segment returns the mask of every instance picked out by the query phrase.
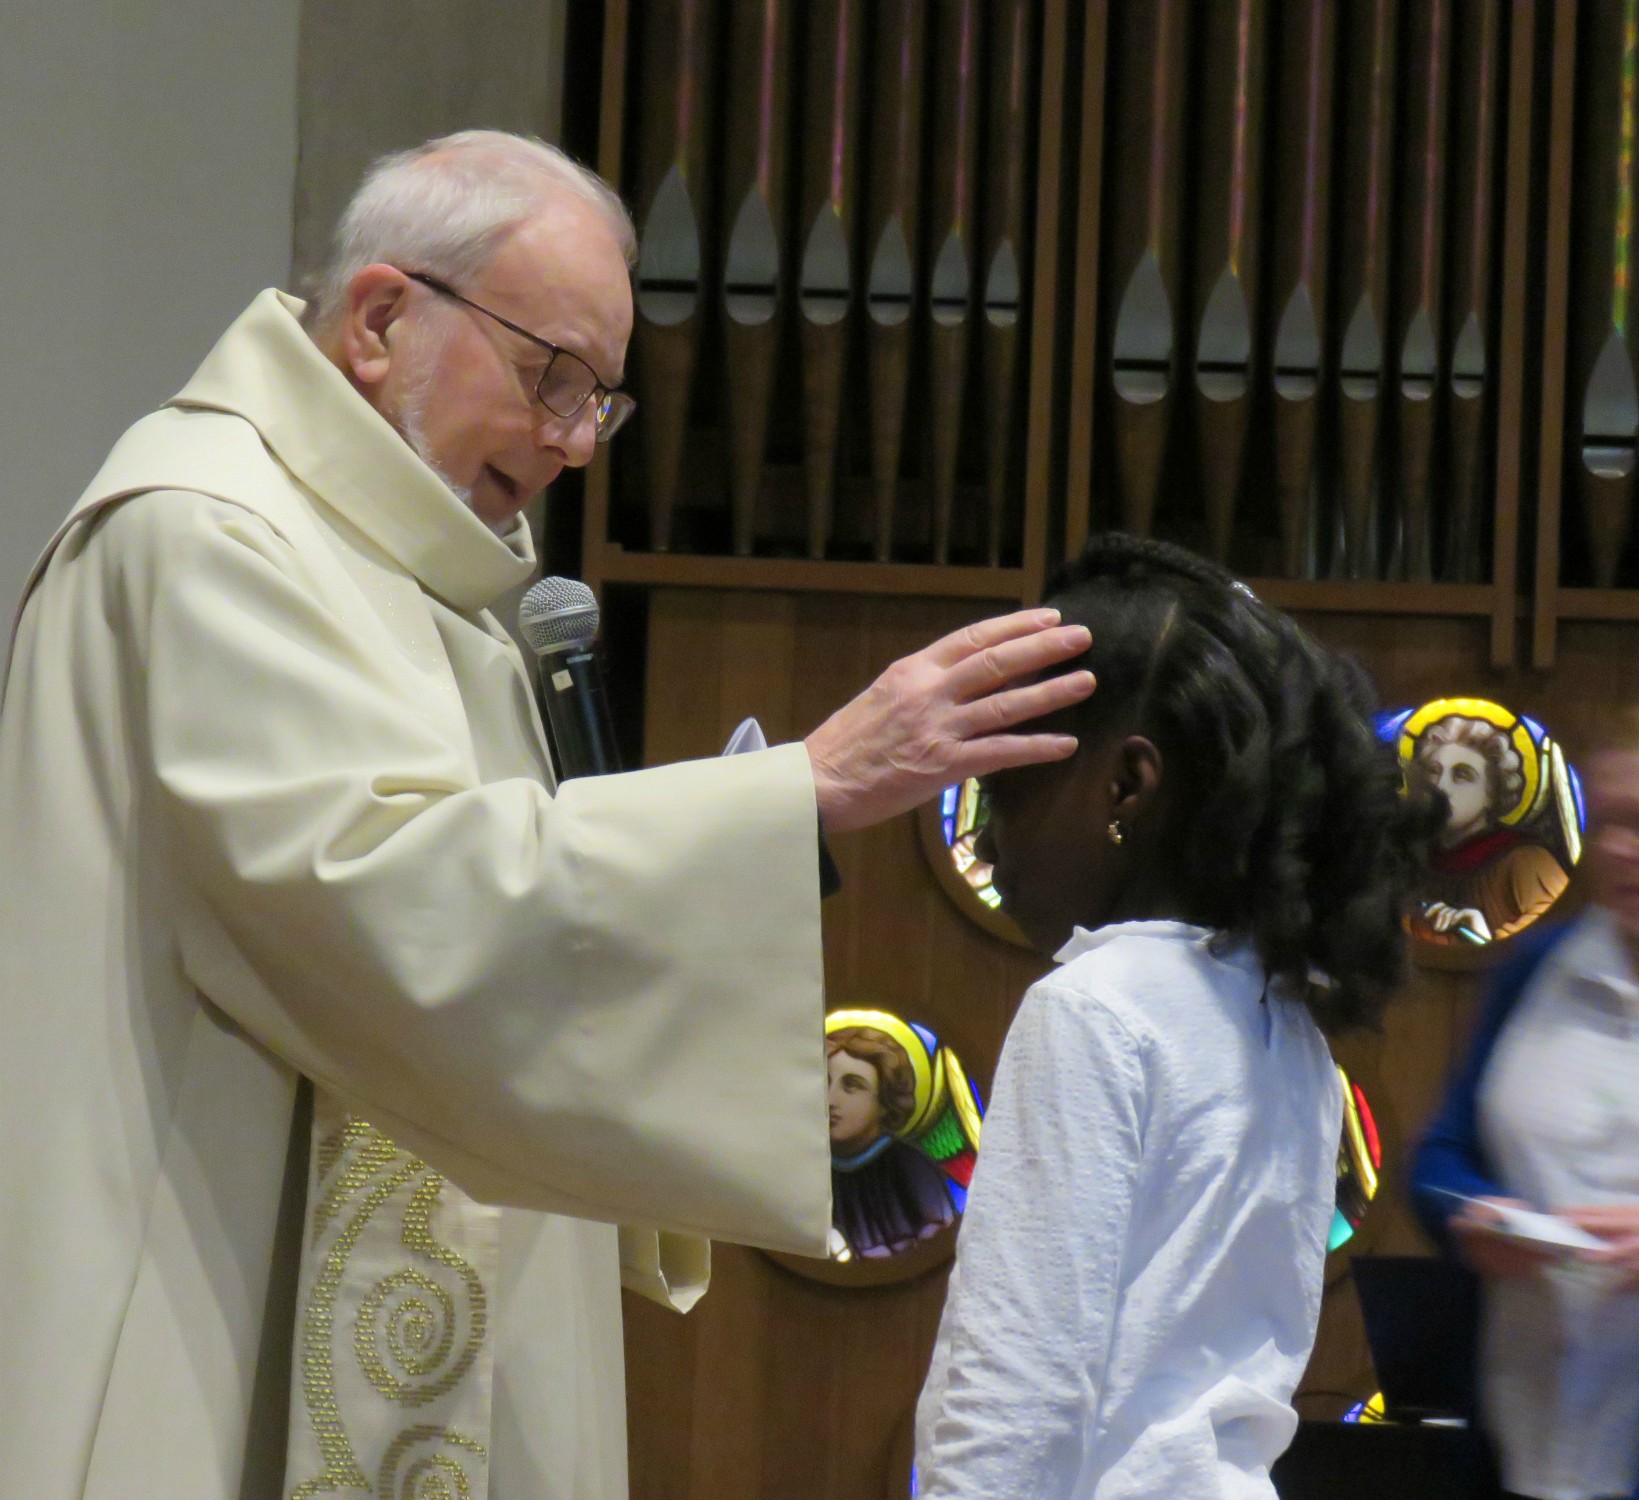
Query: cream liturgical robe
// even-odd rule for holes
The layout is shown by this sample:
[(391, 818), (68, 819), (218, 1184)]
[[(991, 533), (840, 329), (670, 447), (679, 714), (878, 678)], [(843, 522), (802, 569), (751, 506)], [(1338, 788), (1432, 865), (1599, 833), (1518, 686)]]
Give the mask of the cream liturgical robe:
[[(28, 1500), (236, 1500), (280, 1494), (614, 1500), (627, 1490), (618, 1278), (684, 1305), (703, 1287), (705, 1235), (821, 1255), (830, 1223), (814, 795), (801, 747), (567, 784), (555, 792), (521, 659), (484, 604), (533, 568), (526, 531), (490, 534), (364, 403), (298, 327), (299, 303), (269, 291), (232, 327), (181, 395), (125, 435), (37, 570), (19, 618), (0, 734), (0, 1488)], [(315, 1080), (311, 1152), (298, 1084)]]

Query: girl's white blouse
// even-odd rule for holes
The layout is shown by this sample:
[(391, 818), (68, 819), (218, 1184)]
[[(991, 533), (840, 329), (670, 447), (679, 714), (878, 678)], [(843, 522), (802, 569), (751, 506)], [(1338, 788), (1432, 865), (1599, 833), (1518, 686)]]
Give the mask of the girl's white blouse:
[(1060, 967), (1028, 991), (1002, 1052), (939, 1336), (918, 1413), (917, 1452), (922, 1500), (1105, 1500), (1272, 1496), (1267, 1470), (1296, 1430), (1290, 1398), (1309, 1358), (1319, 1314), (1341, 1123), (1340, 1083), (1323, 1038), (1304, 1007), (1271, 995), (1253, 951), (1181, 922), (1137, 922), (1078, 932), (1057, 957)]

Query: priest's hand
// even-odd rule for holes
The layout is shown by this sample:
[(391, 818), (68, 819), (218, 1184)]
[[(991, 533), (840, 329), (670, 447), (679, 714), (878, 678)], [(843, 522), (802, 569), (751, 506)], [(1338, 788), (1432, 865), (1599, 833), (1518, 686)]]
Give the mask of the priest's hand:
[(1060, 626), (1057, 610), (1036, 608), (970, 625), (891, 665), (872, 686), (817, 728), (805, 741), (813, 769), (821, 828), (831, 834), (876, 824), (930, 800), (948, 785), (1011, 767), (1068, 758), (1077, 748), (1074, 736), (1061, 733), (1013, 733), (1016, 728), (1089, 697), (1095, 685), (1091, 672), (1077, 671), (1038, 681), (1027, 680), (1086, 651), (1092, 640), (1085, 626)]

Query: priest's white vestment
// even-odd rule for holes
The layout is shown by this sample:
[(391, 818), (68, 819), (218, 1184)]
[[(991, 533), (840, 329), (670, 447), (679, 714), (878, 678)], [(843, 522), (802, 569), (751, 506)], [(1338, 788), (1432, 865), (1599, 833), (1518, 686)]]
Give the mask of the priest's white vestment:
[[(700, 1291), (706, 1235), (822, 1255), (829, 1219), (815, 803), (802, 747), (554, 786), (522, 659), (484, 605), (533, 569), (526, 529), (492, 535), (363, 401), (299, 328), (300, 303), (268, 291), (236, 322), (178, 398), (127, 432), (36, 569), (17, 623), (0, 732), (0, 1486), (29, 1500), (257, 1500), (281, 1493), (289, 1406), (292, 1491), (305, 1495), (463, 1493), (465, 1459), (492, 1500), (617, 1500), (626, 1493), (619, 1278), (684, 1305)], [(317, 1118), (309, 1157), (300, 1079), (314, 1080)], [(385, 1223), (389, 1262), (355, 1263)]]

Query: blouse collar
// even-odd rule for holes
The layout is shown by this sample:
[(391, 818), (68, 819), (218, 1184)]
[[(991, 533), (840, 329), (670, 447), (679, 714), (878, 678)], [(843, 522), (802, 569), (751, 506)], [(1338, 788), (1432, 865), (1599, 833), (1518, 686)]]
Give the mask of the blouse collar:
[(1215, 930), (1175, 920), (1133, 920), (1105, 925), (1093, 930), (1077, 927), (1068, 941), (1055, 955), (1055, 961), (1062, 966), (1123, 936), (1140, 936), (1161, 940), (1204, 944), (1216, 936)]

